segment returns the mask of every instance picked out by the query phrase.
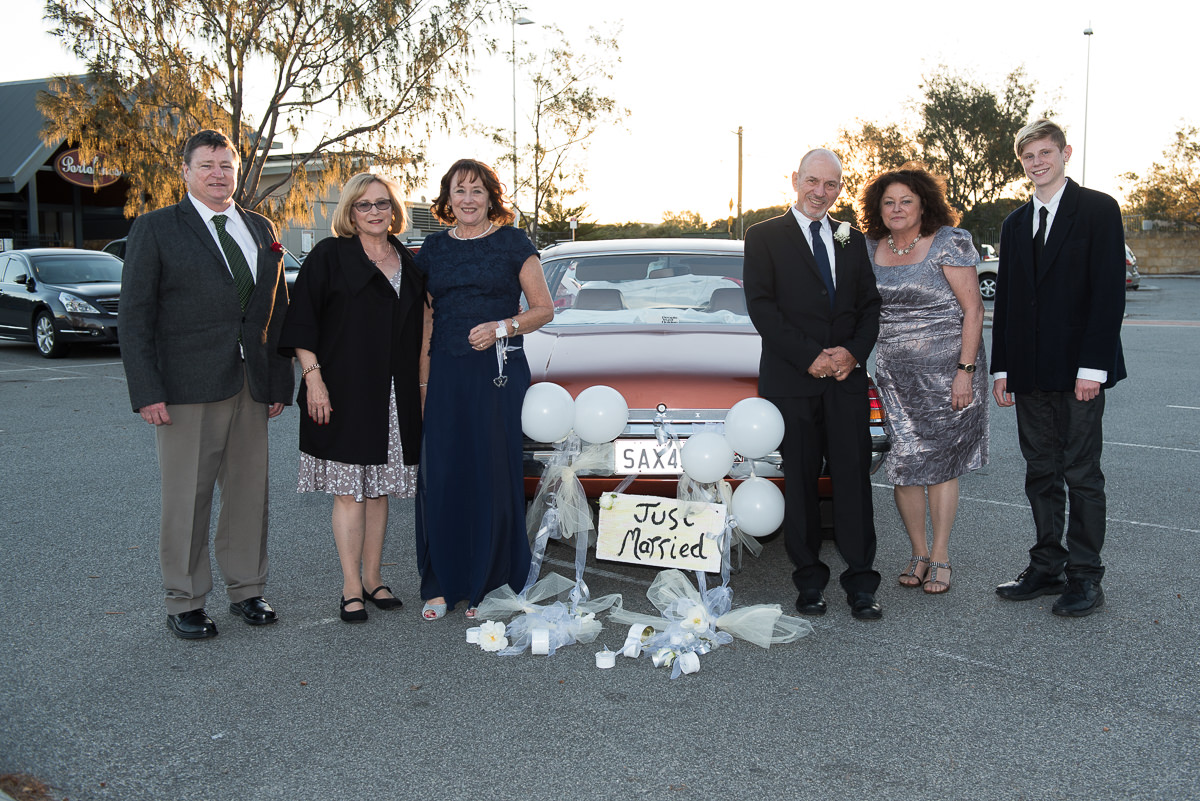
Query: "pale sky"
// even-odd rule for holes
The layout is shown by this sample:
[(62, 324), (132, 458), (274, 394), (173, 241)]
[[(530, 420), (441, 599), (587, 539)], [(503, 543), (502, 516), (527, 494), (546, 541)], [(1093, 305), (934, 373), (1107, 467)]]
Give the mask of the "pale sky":
[[(1064, 0), (1036, 5), (940, 0), (816, 4), (776, 0), (664, 2), (633, 0), (581, 3), (574, 0), (525, 0), (523, 14), (538, 24), (518, 27), (517, 53), (533, 52), (547, 42), (539, 26), (554, 23), (576, 41), (584, 39), (589, 23), (603, 30), (620, 24), (620, 59), (613, 83), (599, 87), (632, 112), (621, 128), (607, 127), (594, 137), (587, 157), (589, 218), (600, 222), (659, 221), (664, 211), (698, 211), (707, 221), (725, 216), (737, 190), (737, 127), (744, 127), (743, 206), (746, 210), (793, 201), (789, 177), (805, 150), (834, 142), (838, 129), (861, 119), (884, 123), (912, 120), (922, 75), (943, 63), (998, 90), (1007, 74), (1022, 64), (1038, 85), (1034, 113), (1053, 107), (1075, 150), (1067, 174), (1081, 181), (1086, 156), (1086, 185), (1119, 196), (1120, 173), (1145, 170), (1164, 151), (1180, 123), (1200, 124), (1194, 82), (1200, 66), (1195, 39), (1195, 12), (1176, 0)], [(45, 30), (39, 2), (7, 8), (8, 43), (0, 81), (23, 80), (82, 69)], [(479, 58), (466, 111), (482, 125), (512, 127), (511, 26), (505, 21), (491, 30), (505, 54)], [(412, 195), (431, 194), (441, 172), (460, 156), (495, 161), (496, 147), (464, 130), (441, 136), (430, 144), (429, 185)], [(1085, 149), (1084, 103), (1089, 24), (1093, 30)], [(530, 91), (518, 82), (518, 114)], [(528, 141), (528, 132), (518, 129), (518, 141)]]

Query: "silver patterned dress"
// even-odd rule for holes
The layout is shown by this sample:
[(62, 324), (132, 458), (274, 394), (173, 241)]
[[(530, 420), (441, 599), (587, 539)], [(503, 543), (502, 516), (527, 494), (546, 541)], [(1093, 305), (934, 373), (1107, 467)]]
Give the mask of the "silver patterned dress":
[(886, 428), (892, 446), (884, 463), (889, 480), (895, 485), (937, 485), (984, 466), (988, 460), (988, 374), (985, 351), (981, 336), (972, 377), (972, 403), (964, 410), (954, 411), (951, 406), (951, 391), (961, 353), (963, 311), (942, 269), (975, 269), (977, 255), (969, 232), (946, 226), (936, 231), (926, 259), (912, 265), (880, 266), (873, 260), (879, 241), (867, 240), (882, 302), (875, 377), (887, 417)]
[[(353, 495), (357, 502), (386, 495), (395, 498), (410, 498), (415, 496), (416, 488), (417, 466), (404, 465), (394, 386), (390, 389), (387, 463), (382, 465), (355, 465), (322, 459), (300, 452), (297, 492), (323, 491), (335, 495)], [(389, 282), (398, 295), (401, 283), (399, 268)]]

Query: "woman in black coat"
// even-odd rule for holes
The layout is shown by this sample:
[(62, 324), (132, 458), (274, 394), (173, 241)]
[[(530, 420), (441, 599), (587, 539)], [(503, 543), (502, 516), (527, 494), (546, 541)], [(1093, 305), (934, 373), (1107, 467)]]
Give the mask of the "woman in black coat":
[(402, 606), (381, 576), (382, 549), (388, 518), (388, 496), (414, 496), (421, 435), (421, 353), (425, 289), (410, 253), (392, 234), (405, 228), (404, 208), (395, 185), (381, 176), (363, 173), (348, 180), (333, 216), (333, 237), (320, 241), (307, 257), (294, 286), (279, 351), (299, 358), (303, 374), (296, 402), (301, 412), (299, 492), (323, 491), (334, 495), (332, 526), (343, 574), (340, 616), (346, 623), (367, 621), (365, 598), (382, 610)]

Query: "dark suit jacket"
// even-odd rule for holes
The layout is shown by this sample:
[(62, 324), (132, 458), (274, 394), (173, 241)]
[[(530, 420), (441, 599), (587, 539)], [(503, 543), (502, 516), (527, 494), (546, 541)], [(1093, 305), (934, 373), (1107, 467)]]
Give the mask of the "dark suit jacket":
[(411, 465), (419, 462), (421, 431), (419, 367), (424, 315), (424, 281), (409, 251), (393, 237), (388, 238), (401, 257), (401, 279), (399, 296), (368, 258), (358, 237), (331, 237), (320, 241), (307, 257), (295, 284), (280, 343), (281, 352), (291, 357), (297, 347), (316, 353), (333, 411), (328, 425), (318, 425), (307, 415), (306, 384), (302, 379), (296, 401), (301, 409), (300, 450), (318, 458), (352, 464), (378, 465), (387, 463), (389, 388), (394, 385), (404, 462)]
[(255, 288), (243, 315), (234, 281), (217, 243), (190, 200), (185, 196), (178, 204), (141, 215), (129, 231), (119, 310), (119, 331), (129, 393), (134, 410), (156, 403), (183, 404), (214, 402), (235, 396), (243, 387), (243, 363), (238, 341), (240, 334), (250, 392), (257, 402), (290, 404), (295, 379), (291, 359), (279, 355), (277, 345), (288, 301), (281, 253), (271, 249), (277, 238), (272, 224), (265, 217), (237, 208), (258, 247)]
[(1106, 389), (1127, 376), (1119, 337), (1125, 302), (1124, 234), (1120, 209), (1113, 197), (1083, 187), (1068, 179), (1037, 269), (1033, 264), (1034, 215), (1032, 200), (1011, 213), (1003, 224), (1000, 245), (1000, 261), (993, 319), (992, 371), (1007, 373), (1007, 391), (1019, 393), (1039, 389), (1045, 391), (1073, 391), (1079, 368), (1107, 370)]
[[(810, 396), (822, 393), (834, 380), (810, 377), (807, 370), (823, 349), (842, 345), (864, 366), (875, 343), (879, 328), (880, 298), (862, 233), (852, 228), (848, 244), (834, 242), (836, 301), (832, 308), (814, 256), (791, 209), (782, 215), (752, 226), (745, 234), (744, 286), (749, 314), (762, 339), (758, 393), (764, 396)], [(855, 369), (847, 379), (836, 383), (840, 389), (865, 396), (867, 388), (866, 369)], [(840, 223), (830, 220), (835, 232)]]

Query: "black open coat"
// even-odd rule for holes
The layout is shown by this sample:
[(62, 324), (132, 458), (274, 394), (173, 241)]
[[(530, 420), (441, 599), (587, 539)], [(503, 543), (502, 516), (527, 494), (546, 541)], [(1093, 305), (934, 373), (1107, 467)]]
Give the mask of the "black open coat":
[(401, 256), (401, 285), (399, 295), (368, 258), (358, 238), (330, 237), (319, 242), (306, 258), (294, 286), (278, 350), (285, 355), (294, 355), (295, 347), (315, 352), (329, 393), (332, 412), (329, 424), (317, 425), (307, 413), (306, 383), (302, 378), (297, 397), (300, 413), (299, 450), (318, 458), (359, 465), (387, 463), (389, 387), (394, 385), (405, 465), (419, 463), (421, 431), (419, 368), (425, 296), (424, 282), (409, 251), (392, 236), (389, 241)]

